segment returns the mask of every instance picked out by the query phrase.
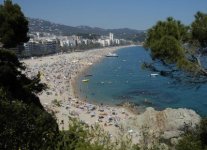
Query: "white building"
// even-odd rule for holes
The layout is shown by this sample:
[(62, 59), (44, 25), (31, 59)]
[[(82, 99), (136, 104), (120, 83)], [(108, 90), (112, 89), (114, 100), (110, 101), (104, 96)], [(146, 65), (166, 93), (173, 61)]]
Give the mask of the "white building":
[(110, 41), (113, 41), (114, 40), (114, 36), (113, 33), (109, 33), (109, 37)]
[(101, 39), (98, 39), (98, 43), (102, 46), (105, 47), (105, 41)]
[(117, 45), (119, 45), (120, 44), (120, 40), (118, 39), (114, 39), (114, 43)]
[(74, 36), (58, 36), (57, 39), (59, 40), (61, 48), (62, 47), (66, 47), (64, 46), (69, 47), (73, 47), (78, 46), (76, 45), (81, 43), (81, 38), (78, 36), (72, 35)]
[(110, 46), (111, 44), (111, 40), (109, 39), (105, 39), (105, 46)]
[(61, 47), (72, 47), (76, 46), (76, 40), (68, 37), (66, 36), (62, 37), (58, 37), (59, 42)]
[(109, 36), (101, 36), (101, 39), (98, 39), (98, 43), (102, 44), (101, 45), (102, 47), (103, 45), (103, 47), (112, 45), (114, 42), (114, 37), (113, 33), (109, 33)]

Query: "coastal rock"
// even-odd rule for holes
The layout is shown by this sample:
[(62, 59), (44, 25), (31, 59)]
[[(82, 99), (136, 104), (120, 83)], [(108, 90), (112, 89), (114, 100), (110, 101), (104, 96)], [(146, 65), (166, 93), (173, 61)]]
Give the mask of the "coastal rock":
[(175, 130), (177, 131), (166, 131), (162, 134), (162, 138), (165, 139), (170, 139), (175, 137), (179, 137), (182, 133), (183, 135), (183, 131)]
[(138, 115), (133, 119), (124, 122), (128, 122), (126, 123), (123, 122), (126, 128), (133, 127), (133, 130), (136, 130), (141, 133), (146, 132), (148, 132), (148, 134), (153, 134), (153, 136), (161, 137), (165, 139), (175, 138), (180, 136), (184, 131), (187, 128), (193, 128), (199, 123), (201, 118), (195, 111), (188, 109), (182, 108), (176, 109), (168, 108), (162, 111), (156, 111), (154, 108), (148, 107), (145, 112), (139, 115)]

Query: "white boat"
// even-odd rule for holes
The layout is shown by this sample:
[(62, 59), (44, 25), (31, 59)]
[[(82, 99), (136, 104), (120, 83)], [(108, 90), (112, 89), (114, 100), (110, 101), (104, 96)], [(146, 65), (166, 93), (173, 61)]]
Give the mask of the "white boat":
[(153, 73), (149, 75), (152, 77), (154, 77), (160, 75), (156, 73)]
[(88, 82), (90, 80), (88, 79), (83, 79), (82, 82)]
[(110, 53), (105, 56), (107, 57), (117, 57), (119, 56), (115, 53)]

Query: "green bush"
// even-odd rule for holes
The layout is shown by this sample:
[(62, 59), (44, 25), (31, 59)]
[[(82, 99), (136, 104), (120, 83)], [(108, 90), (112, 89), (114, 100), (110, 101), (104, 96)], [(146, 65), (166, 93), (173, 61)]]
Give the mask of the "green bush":
[(199, 126), (194, 130), (187, 131), (179, 142), (176, 146), (176, 149), (179, 150), (202, 150), (207, 149), (207, 119), (205, 118), (204, 117), (201, 121)]
[(108, 133), (107, 133), (97, 125), (93, 126), (90, 126), (90, 127), (76, 119), (70, 119), (69, 127), (69, 131), (62, 131), (60, 134), (59, 140), (57, 146), (56, 145), (56, 150), (60, 150), (64, 149), (65, 150), (139, 150), (139, 148), (137, 145), (133, 145), (131, 141), (131, 139), (126, 139), (121, 136), (120, 139), (116, 139), (112, 140), (109, 135)]
[(49, 114), (45, 111), (38, 108), (37, 106), (33, 105), (28, 105), (24, 103), (19, 101), (15, 101), (11, 102), (6, 98), (1, 89), (0, 96), (0, 121), (1, 119), (0, 128), (0, 149), (4, 149), (15, 150), (19, 149), (24, 150), (31, 149), (29, 150), (38, 149), (45, 149), (49, 147), (53, 147), (57, 144), (55, 144), (56, 138), (57, 137), (59, 133), (57, 124), (54, 118)]
[(59, 101), (56, 99), (55, 98), (52, 102), (52, 104), (58, 107), (61, 107), (61, 101)]

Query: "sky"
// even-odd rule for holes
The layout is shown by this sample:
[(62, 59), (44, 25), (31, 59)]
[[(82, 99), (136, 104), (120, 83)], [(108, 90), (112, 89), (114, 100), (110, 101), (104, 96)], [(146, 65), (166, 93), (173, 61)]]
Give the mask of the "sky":
[[(49, 21), (66, 25), (75, 26), (85, 25), (93, 27), (98, 27), (110, 29), (123, 28), (129, 28), (141, 30), (146, 30), (155, 25), (158, 20), (163, 20), (170, 16), (174, 17), (176, 19), (181, 20), (184, 24), (188, 25), (194, 20), (194, 16), (198, 10), (207, 13), (207, 0), (13, 0), (13, 2), (20, 5), (26, 17), (37, 18), (44, 19)], [(0, 0), (1, 5), (4, 0)]]

